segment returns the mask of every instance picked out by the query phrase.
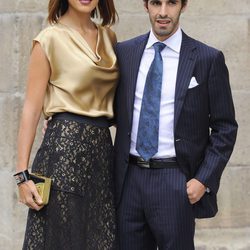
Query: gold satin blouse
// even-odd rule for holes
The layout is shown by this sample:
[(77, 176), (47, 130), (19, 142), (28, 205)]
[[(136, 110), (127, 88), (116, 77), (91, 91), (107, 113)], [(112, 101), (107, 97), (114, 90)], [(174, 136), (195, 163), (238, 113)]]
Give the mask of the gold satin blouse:
[(109, 118), (113, 118), (113, 103), (114, 95), (118, 74), (117, 60), (113, 48), (116, 42), (116, 37), (113, 31), (106, 27), (96, 25), (98, 30), (98, 36), (95, 54), (88, 44), (80, 34), (79, 32), (61, 23), (57, 23), (46, 28), (39, 33), (34, 39), (33, 45), (36, 41), (40, 43), (49, 61), (51, 69), (51, 73), (44, 101), (43, 112), (46, 117), (52, 116), (54, 113), (63, 112), (67, 112), (94, 117), (105, 116)]

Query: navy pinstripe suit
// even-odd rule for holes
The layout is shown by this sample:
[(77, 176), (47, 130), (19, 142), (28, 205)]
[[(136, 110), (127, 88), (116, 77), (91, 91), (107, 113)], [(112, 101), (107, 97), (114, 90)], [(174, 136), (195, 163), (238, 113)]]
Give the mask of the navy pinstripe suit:
[[(130, 138), (136, 82), (141, 59), (149, 34), (143, 35), (127, 41), (117, 44), (116, 50), (120, 71), (120, 78), (115, 101), (115, 108), (117, 128), (115, 143), (115, 163), (116, 197), (118, 210), (120, 237), (124, 237), (124, 231), (129, 230), (129, 222), (126, 229), (120, 229), (127, 222), (123, 220), (125, 211), (131, 208), (131, 213), (136, 211), (136, 203), (145, 203), (135, 196), (136, 191), (143, 194), (144, 188), (139, 189), (140, 182), (147, 188), (152, 184), (151, 188), (153, 193), (151, 198), (157, 200), (157, 193), (161, 193), (161, 189), (154, 193), (154, 189), (164, 187), (160, 198), (164, 204), (169, 204), (171, 210), (165, 209), (167, 214), (172, 212), (167, 231), (173, 231), (175, 227), (175, 221), (183, 215), (175, 215), (175, 208), (171, 208), (171, 204), (175, 206), (176, 195), (173, 190), (180, 188), (185, 189), (184, 183), (192, 178), (196, 178), (206, 186), (210, 188), (211, 192), (204, 195), (199, 202), (191, 206), (192, 216), (198, 218), (214, 217), (217, 211), (216, 194), (218, 190), (221, 176), (224, 168), (232, 152), (236, 140), (237, 126), (229, 81), (228, 71), (224, 61), (224, 56), (221, 52), (189, 37), (183, 33), (176, 84), (174, 115), (174, 134), (176, 155), (180, 170), (163, 170), (153, 181), (151, 170), (140, 173), (140, 169), (128, 165), (130, 145)], [(121, 249), (154, 249), (154, 243), (143, 238), (147, 245), (135, 248), (136, 242), (128, 243), (127, 247), (122, 245)], [(174, 244), (167, 249), (184, 250), (192, 249), (191, 242), (189, 246)], [(161, 240), (156, 237), (159, 231), (156, 226), (147, 225), (149, 230), (155, 236), (158, 247)], [(191, 224), (188, 201), (182, 205), (188, 207), (183, 213), (187, 223)], [(187, 89), (193, 75), (197, 80), (199, 85), (191, 89)], [(166, 182), (173, 183), (172, 193), (164, 193)], [(183, 236), (192, 230), (193, 224), (190, 228), (184, 229)], [(150, 209), (143, 214), (151, 217), (155, 214), (150, 214)], [(133, 227), (139, 216), (130, 222), (132, 228)], [(120, 241), (126, 245), (130, 238)], [(185, 194), (179, 201), (186, 199)], [(129, 202), (134, 205), (126, 207)], [(164, 171), (171, 171), (165, 175)], [(183, 180), (179, 172), (183, 173)], [(159, 221), (159, 227), (163, 227)], [(128, 172), (131, 168), (133, 173)]]

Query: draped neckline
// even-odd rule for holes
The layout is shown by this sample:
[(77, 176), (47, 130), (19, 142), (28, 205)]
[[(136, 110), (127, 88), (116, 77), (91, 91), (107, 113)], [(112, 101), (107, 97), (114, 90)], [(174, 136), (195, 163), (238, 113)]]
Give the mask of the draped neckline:
[(100, 44), (100, 27), (98, 24), (94, 23), (97, 29), (97, 36), (96, 47), (95, 51), (94, 51), (86, 40), (80, 33), (80, 32), (73, 28), (67, 25), (60, 22), (58, 22), (57, 25), (58, 25), (62, 28), (64, 28), (68, 30), (72, 36), (76, 38), (79, 43), (84, 46), (85, 49), (87, 50), (88, 54), (92, 60), (96, 63), (101, 61), (102, 58), (101, 57), (98, 51)]

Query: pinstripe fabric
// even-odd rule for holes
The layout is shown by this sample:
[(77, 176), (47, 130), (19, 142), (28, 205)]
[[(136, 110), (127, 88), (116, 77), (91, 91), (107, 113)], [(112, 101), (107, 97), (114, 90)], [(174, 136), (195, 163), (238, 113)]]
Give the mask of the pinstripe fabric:
[(193, 44), (189, 41), (191, 40), (185, 39), (185, 35), (183, 33), (183, 38), (180, 55), (179, 60), (179, 64), (177, 74), (176, 86), (175, 99), (174, 122), (174, 126), (175, 128), (185, 99), (185, 95), (192, 76), (196, 61), (196, 52), (194, 44)]
[(142, 168), (132, 165), (129, 169), (122, 199), (118, 212), (118, 216), (119, 220), (118, 227), (120, 237), (120, 250), (153, 250), (158, 248), (160, 250), (194, 250), (193, 240), (194, 232), (194, 216), (191, 204), (189, 203), (186, 191), (186, 178), (180, 169), (148, 169)]
[[(208, 46), (189, 37), (183, 32), (183, 36), (178, 69), (177, 76), (175, 100), (174, 129), (175, 147), (177, 160), (181, 168), (187, 179), (196, 178), (211, 189), (211, 193), (204, 195), (200, 201), (195, 204), (193, 208), (195, 217), (199, 218), (214, 217), (217, 211), (216, 194), (218, 190), (221, 176), (224, 168), (232, 152), (236, 138), (237, 130), (237, 123), (235, 119), (234, 109), (229, 82), (228, 72), (222, 52)], [(116, 50), (120, 69), (120, 79), (117, 90), (115, 101), (115, 110), (117, 126), (117, 130), (115, 144), (115, 164), (116, 198), (118, 206), (122, 196), (125, 177), (127, 172), (130, 144), (130, 138), (135, 90), (137, 75), (141, 59), (149, 34), (145, 34), (136, 38), (117, 44)], [(188, 87), (192, 77), (195, 77), (199, 85), (190, 89)]]
[(130, 138), (132, 123), (133, 107), (137, 77), (138, 71), (139, 71), (140, 61), (149, 36), (149, 33), (127, 42), (130, 44), (124, 48), (115, 47), (116, 51), (119, 67), (119, 73), (120, 79), (117, 88), (114, 103), (114, 110), (116, 122), (117, 130), (121, 131), (121, 133), (116, 133), (114, 152), (116, 169), (115, 174), (116, 190), (116, 203), (119, 203), (122, 191), (122, 188), (126, 174), (127, 167), (129, 155), (130, 142)]
[[(174, 112), (174, 133), (176, 156), (180, 169), (144, 169), (134, 166), (128, 166), (132, 120), (136, 80), (141, 58), (148, 39), (148, 34), (117, 44), (116, 50), (120, 71), (120, 77), (115, 100), (115, 112), (117, 127), (115, 143), (115, 166), (116, 200), (118, 211), (118, 225), (121, 250), (155, 250), (157, 245), (160, 250), (193, 250), (194, 217), (199, 218), (213, 217), (217, 212), (216, 194), (218, 190), (221, 176), (224, 168), (230, 157), (235, 143), (237, 131), (237, 125), (229, 82), (228, 72), (222, 52), (201, 43), (189, 37), (183, 33), (183, 37), (177, 74)], [(206, 193), (195, 205), (191, 206), (188, 201), (186, 191), (186, 181), (195, 178), (211, 189), (211, 193)], [(189, 84), (192, 77), (197, 80), (198, 86), (189, 89)]]
[[(120, 57), (124, 58), (127, 64), (131, 66), (127, 69), (130, 71), (126, 72), (126, 77), (128, 81), (127, 87), (125, 91), (126, 91), (127, 96), (126, 103), (127, 110), (130, 111), (127, 113), (129, 118), (128, 123), (131, 129), (132, 125), (132, 119), (133, 111), (132, 113), (134, 101), (137, 76), (139, 70), (141, 58), (143, 54), (144, 49), (146, 45), (149, 34), (137, 38), (136, 42), (136, 46), (132, 54), (127, 52), (126, 50), (122, 51), (119, 51), (122, 53)], [(123, 74), (121, 74), (120, 76), (121, 80), (123, 78)]]

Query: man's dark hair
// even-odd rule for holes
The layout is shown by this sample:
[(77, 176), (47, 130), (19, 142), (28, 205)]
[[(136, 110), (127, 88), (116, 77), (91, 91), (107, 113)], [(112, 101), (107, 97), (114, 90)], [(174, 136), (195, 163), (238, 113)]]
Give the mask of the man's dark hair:
[[(187, 4), (188, 0), (181, 0), (182, 4), (182, 6), (185, 6)], [(148, 3), (149, 0), (142, 0), (146, 3)]]

